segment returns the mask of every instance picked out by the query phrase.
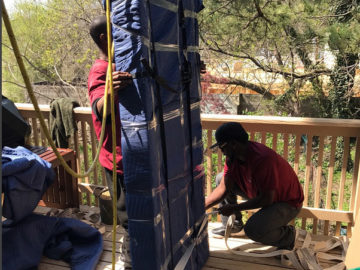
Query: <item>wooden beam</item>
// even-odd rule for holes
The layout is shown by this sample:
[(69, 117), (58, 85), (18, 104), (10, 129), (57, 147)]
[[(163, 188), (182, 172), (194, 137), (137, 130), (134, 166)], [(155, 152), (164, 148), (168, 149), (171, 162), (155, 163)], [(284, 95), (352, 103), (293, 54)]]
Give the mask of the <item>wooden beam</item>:
[(300, 212), (298, 216), (298, 217), (315, 218), (323, 220), (337, 221), (342, 222), (353, 222), (353, 212), (349, 211), (344, 211), (328, 209), (324, 209), (308, 207), (303, 207)]

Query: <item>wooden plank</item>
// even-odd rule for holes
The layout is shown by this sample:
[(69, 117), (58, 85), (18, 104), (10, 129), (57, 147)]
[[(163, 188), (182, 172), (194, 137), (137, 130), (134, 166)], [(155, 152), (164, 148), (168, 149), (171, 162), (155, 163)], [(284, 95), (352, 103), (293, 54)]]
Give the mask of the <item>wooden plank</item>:
[(222, 159), (223, 155), (221, 150), (218, 148), (217, 154), (218, 158), (217, 167), (217, 173), (219, 173), (223, 171), (223, 164)]
[[(81, 173), (80, 160), (80, 153), (79, 140), (78, 131), (74, 131), (74, 136), (73, 134), (74, 141), (74, 145), (76, 157), (76, 164), (77, 172), (80, 173)], [(83, 201), (81, 193), (79, 195), (79, 201), (80, 205), (83, 204)], [(78, 184), (82, 183), (83, 179), (81, 178), (77, 178)]]
[(338, 208), (336, 209), (342, 210), (344, 205), (344, 198), (345, 188), (346, 176), (347, 166), (349, 154), (349, 150), (350, 138), (345, 136), (344, 141), (343, 155), (342, 164), (341, 175), (339, 189)]
[(310, 179), (311, 167), (312, 148), (312, 146), (313, 136), (309, 134), (308, 137), (307, 147), (306, 152), (306, 165), (305, 174), (304, 193), (304, 200), (303, 204), (304, 206), (308, 206), (309, 188)]
[(100, 165), (102, 175), (102, 179), (101, 184), (105, 186), (107, 186), (107, 184), (105, 172), (105, 168), (101, 166)]
[(266, 145), (266, 135), (267, 133), (266, 132), (262, 132), (261, 135), (261, 141), (260, 142), (265, 145)]
[(33, 128), (32, 128), (34, 139), (35, 146), (39, 146), (39, 134), (37, 120), (36, 118), (31, 118), (31, 123)]
[[(229, 260), (230, 261), (238, 263), (246, 262), (248, 263), (257, 264), (259, 268), (257, 269), (261, 269), (262, 265), (271, 266), (276, 267), (276, 269), (282, 268), (286, 268), (288, 267), (282, 265), (280, 260), (275, 258), (261, 258), (246, 256), (236, 255), (231, 253), (227, 250), (226, 249), (224, 250), (210, 250), (210, 257), (216, 259), (216, 258)], [(205, 266), (215, 267), (215, 266), (211, 264), (211, 260), (210, 262), (207, 262)], [(211, 244), (213, 244), (214, 238), (210, 238)], [(224, 246), (224, 240), (222, 240), (220, 244), (218, 244)], [(248, 246), (248, 243), (244, 245)], [(215, 245), (211, 245), (211, 247), (213, 246)]]
[(50, 259), (44, 256), (41, 259), (41, 261), (39, 267), (44, 264), (45, 265), (51, 265), (55, 267), (55, 266), (64, 267), (59, 269), (70, 269), (70, 265), (64, 261), (62, 260), (60, 260)]
[[(42, 127), (40, 125), (40, 140), (41, 138), (40, 142), (41, 146), (47, 146), (47, 142), (45, 134)], [(46, 123), (46, 120), (45, 121)]]
[(314, 193), (314, 207), (319, 208), (320, 206), (320, 190), (322, 175), (323, 153), (324, 155), (324, 137), (322, 136), (320, 136), (319, 141), (319, 149), (318, 160), (317, 164), (316, 175)]
[(284, 146), (283, 151), (283, 158), (286, 160), (288, 160), (288, 153), (289, 139), (289, 135), (290, 134), (286, 133), (284, 134), (283, 135)]
[(272, 151), (273, 149), (276, 153), (277, 151), (277, 143), (278, 139), (277, 136), (278, 138), (278, 133), (272, 133), (273, 138), (272, 139)]
[(351, 223), (348, 223), (346, 231), (346, 236), (350, 239), (352, 236), (352, 231), (353, 223), (349, 222)]
[(336, 222), (335, 232), (335, 236), (340, 236), (341, 228), (341, 222)]
[(206, 181), (207, 185), (206, 194), (208, 196), (211, 194), (212, 190), (212, 185), (211, 181), (212, 175), (212, 157), (211, 159), (212, 152), (210, 148), (209, 147), (213, 144), (212, 141), (212, 130), (207, 130), (207, 145), (208, 143), (206, 159), (207, 163), (207, 168)]
[(300, 152), (300, 146), (301, 138), (301, 134), (296, 134), (295, 151), (294, 168), (295, 173), (298, 175), (299, 169)]
[[(94, 160), (90, 163), (93, 163), (96, 156), (97, 144), (96, 142), (97, 140), (93, 126), (90, 124), (89, 123), (90, 129), (90, 133), (92, 152), (92, 160)], [(98, 173), (97, 166), (95, 166), (93, 171), (94, 177), (94, 184), (98, 184)]]
[(345, 222), (353, 222), (354, 217), (352, 211), (342, 211), (338, 210), (326, 209), (307, 207), (303, 207), (300, 212), (298, 216), (299, 217), (314, 218), (322, 220), (338, 221)]
[(360, 244), (360, 215), (358, 216), (357, 216), (355, 225), (353, 231), (353, 235), (349, 245), (345, 260), (345, 262), (347, 269), (354, 269), (360, 266), (360, 258), (359, 254)]
[(215, 258), (211, 256), (210, 256), (205, 266), (209, 266), (226, 270), (237, 270), (241, 269), (252, 270), (260, 270), (258, 269), (267, 270), (271, 270), (284, 268), (279, 266), (263, 265), (252, 263), (240, 261), (227, 260), (222, 258), (217, 257)]
[[(356, 219), (359, 215), (360, 207), (360, 183), (359, 185), (360, 181), (360, 173), (358, 173), (357, 183), (358, 183), (356, 187), (355, 197), (354, 208), (354, 215)], [(359, 160), (359, 164), (360, 166), (360, 162)]]
[(255, 141), (255, 132), (250, 132), (250, 141)]
[(315, 236), (317, 233), (317, 231), (318, 227), (317, 229), (318, 225), (318, 219), (314, 218), (313, 221), (313, 228), (312, 232)]
[(301, 229), (306, 230), (306, 221), (307, 219), (306, 218), (302, 218), (301, 225)]
[[(112, 263), (110, 262), (101, 262), (103, 261), (99, 262), (96, 268), (96, 270), (112, 270)], [(123, 270), (125, 269), (122, 262), (118, 261), (120, 262), (117, 262), (115, 266), (115, 270)]]
[(360, 152), (360, 137), (357, 137), (356, 140), (355, 152), (354, 165), (352, 181), (352, 186), (350, 204), (350, 210), (353, 211), (354, 211), (355, 200), (356, 194), (356, 190), (358, 183), (357, 179), (358, 179), (359, 168)]
[(70, 266), (62, 266), (51, 264), (46, 263), (43, 263), (39, 264), (39, 265), (37, 269), (40, 270), (60, 270), (71, 269)]
[(336, 119), (314, 118), (290, 117), (264, 116), (228, 115), (201, 114), (201, 117), (203, 129), (215, 129), (222, 124), (229, 121), (241, 123), (248, 132), (256, 131), (257, 132), (268, 132), (304, 134), (304, 130), (310, 130), (313, 135), (320, 136), (342, 136), (357, 137), (360, 132), (360, 120), (351, 119)]
[(59, 182), (58, 181), (60, 177), (59, 167), (58, 166), (54, 168), (55, 174), (56, 175), (54, 181), (54, 182), (50, 188), (48, 190), (47, 195), (47, 199), (49, 203), (55, 203), (54, 193), (55, 185), (56, 187), (57, 193), (58, 191)]
[[(213, 143), (212, 142), (212, 130), (207, 129), (207, 141), (206, 160), (207, 164), (206, 183), (206, 189), (205, 193), (207, 197), (208, 196), (211, 194), (212, 190), (212, 166), (213, 168), (212, 161), (212, 151), (210, 148), (210, 147)], [(207, 212), (211, 212), (211, 209), (208, 209)], [(209, 214), (209, 220), (211, 220), (211, 216)]]
[(324, 223), (324, 235), (329, 235), (329, 232), (330, 224), (329, 220), (325, 220)]
[[(83, 147), (84, 168), (84, 172), (86, 172), (88, 170), (89, 166), (88, 152), (87, 143), (87, 135), (86, 122), (82, 121), (81, 124), (82, 143)], [(90, 205), (91, 202), (89, 193), (87, 193), (86, 196), (87, 200), (87, 204)], [(85, 183), (89, 183), (89, 177), (84, 177)]]
[(64, 167), (60, 166), (62, 167), (59, 167), (59, 186), (60, 200), (55, 202), (60, 203), (60, 208), (65, 208), (66, 206), (66, 200), (65, 189), (66, 191), (65, 185), (66, 175)]
[[(94, 129), (92, 125), (90, 124), (89, 123), (90, 129), (90, 133), (92, 152), (91, 150), (92, 157), (92, 161), (91, 163), (95, 162), (96, 153), (97, 149), (96, 137)], [(94, 166), (94, 168), (92, 174), (94, 178), (94, 184), (98, 184), (98, 170), (97, 166)], [(97, 197), (95, 197), (95, 205), (97, 206), (99, 205), (99, 201)]]
[[(53, 184), (51, 189), (52, 191), (50, 202), (57, 203), (59, 203), (60, 206), (65, 206), (61, 204), (63, 203), (62, 202), (60, 197), (64, 197), (65, 195), (64, 189), (63, 191), (62, 188), (62, 184), (66, 183), (65, 182), (65, 180), (63, 179), (65, 176), (64, 168), (59, 166), (56, 166), (55, 171), (56, 169), (56, 177)], [(63, 196), (59, 196), (62, 192)]]
[[(72, 203), (71, 201), (72, 207), (79, 207), (79, 200), (78, 183), (78, 179), (74, 177), (71, 175), (68, 176), (71, 177), (71, 181), (72, 185), (71, 184), (72, 192)], [(77, 170), (75, 156), (75, 152), (70, 162), (71, 168), (73, 168), (76, 172)]]
[(337, 137), (333, 136), (331, 140), (331, 146), (329, 163), (328, 170), (327, 192), (326, 199), (326, 209), (330, 209), (331, 207), (332, 189), (333, 179), (334, 169), (335, 157), (336, 145)]

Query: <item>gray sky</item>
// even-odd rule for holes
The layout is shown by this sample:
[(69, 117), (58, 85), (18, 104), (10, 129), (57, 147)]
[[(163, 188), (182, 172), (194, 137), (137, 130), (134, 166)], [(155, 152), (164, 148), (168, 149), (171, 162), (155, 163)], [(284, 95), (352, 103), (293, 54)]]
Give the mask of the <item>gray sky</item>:
[(8, 12), (11, 12), (14, 6), (16, 0), (4, 0), (5, 6)]

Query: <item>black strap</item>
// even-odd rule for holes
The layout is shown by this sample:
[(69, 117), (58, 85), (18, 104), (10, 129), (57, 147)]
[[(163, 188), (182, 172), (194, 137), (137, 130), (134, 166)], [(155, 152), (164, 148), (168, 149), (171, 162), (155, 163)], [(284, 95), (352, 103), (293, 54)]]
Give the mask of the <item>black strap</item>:
[(185, 20), (183, 2), (182, 0), (179, 0), (178, 3), (179, 29), (181, 30), (181, 34), (182, 46), (179, 46), (179, 50), (183, 49), (182, 53), (178, 54), (184, 56), (184, 61), (182, 64), (181, 69), (182, 81), (182, 85), (186, 93), (187, 112), (188, 120), (189, 139), (190, 159), (190, 166), (192, 194), (191, 195), (190, 200), (192, 200), (194, 196), (194, 178), (193, 149), (192, 140), (193, 136), (192, 127), (191, 106), (190, 89), (192, 73), (191, 72), (191, 65), (188, 61), (187, 52), (187, 36), (185, 24)]
[(153, 68), (151, 68), (148, 62), (144, 57), (142, 60), (141, 58), (141, 62), (146, 70), (148, 75), (154, 79), (160, 86), (169, 91), (174, 93), (178, 94), (178, 93), (175, 89), (168, 85), (167, 81), (162, 77), (157, 74)]

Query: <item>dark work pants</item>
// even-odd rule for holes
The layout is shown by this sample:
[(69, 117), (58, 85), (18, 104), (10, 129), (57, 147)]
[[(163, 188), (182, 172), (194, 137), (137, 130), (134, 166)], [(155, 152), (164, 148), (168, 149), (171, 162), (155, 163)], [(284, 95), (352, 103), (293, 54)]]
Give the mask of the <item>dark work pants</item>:
[[(244, 229), (246, 236), (253, 240), (268, 245), (275, 246), (279, 248), (286, 248), (290, 246), (294, 243), (295, 235), (294, 227), (287, 224), (297, 216), (301, 209), (302, 208), (296, 208), (285, 202), (277, 202), (262, 208), (251, 216), (246, 223)], [(220, 205), (229, 204), (236, 204), (236, 194), (246, 199), (247, 198), (235, 184), (235, 189), (229, 192), (227, 196)], [(217, 175), (217, 186), (219, 184), (223, 173)], [(235, 213), (236, 219), (241, 218), (241, 213)], [(222, 217), (222, 221), (227, 220), (227, 217)]]
[[(125, 187), (124, 183), (124, 179), (123, 175), (117, 175), (117, 214), (120, 225), (125, 229), (124, 234), (121, 251), (120, 258), (124, 263), (124, 269), (131, 269), (130, 243), (130, 238), (128, 232), (128, 217), (126, 209)], [(113, 175), (112, 171), (105, 168), (105, 172), (107, 183), (111, 196), (112, 198), (113, 192)]]
[[(127, 231), (128, 227), (128, 218), (126, 210), (125, 190), (124, 181), (123, 175), (118, 174), (117, 177), (117, 213), (120, 225), (126, 229)], [(113, 175), (112, 171), (105, 168), (105, 172), (107, 184), (110, 192), (111, 198), (113, 195)]]

